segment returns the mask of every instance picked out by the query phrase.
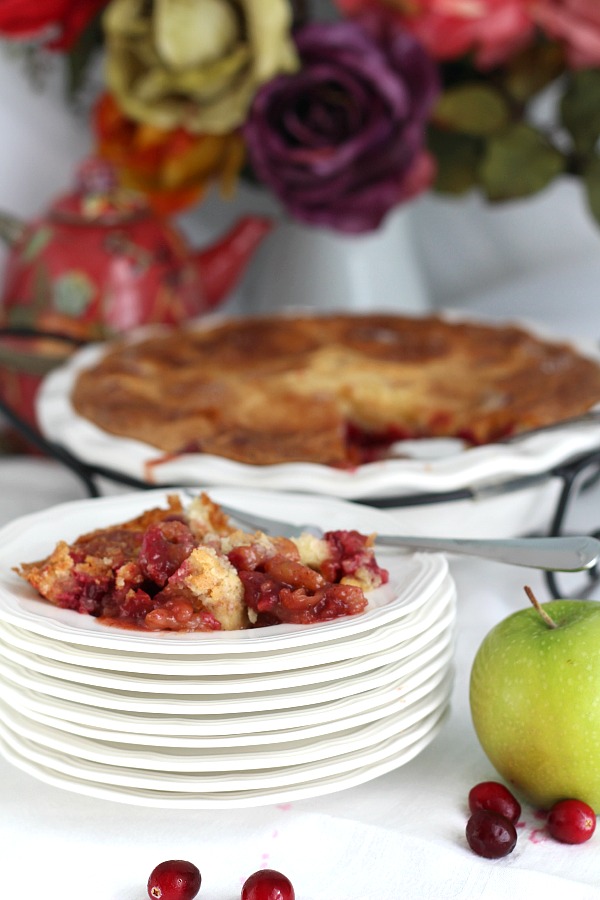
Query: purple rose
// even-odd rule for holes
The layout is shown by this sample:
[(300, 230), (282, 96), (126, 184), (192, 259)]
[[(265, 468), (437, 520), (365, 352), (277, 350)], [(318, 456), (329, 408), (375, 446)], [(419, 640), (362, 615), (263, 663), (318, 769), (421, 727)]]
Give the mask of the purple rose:
[(391, 22), (371, 15), (354, 20), (306, 25), (295, 36), (302, 65), (298, 73), (278, 76), (258, 89), (244, 130), (250, 161), (257, 177), (274, 192), (294, 219), (352, 234), (376, 229), (390, 209), (429, 186), (435, 165), (425, 149), (425, 124), (439, 87), (437, 67), (416, 40)]

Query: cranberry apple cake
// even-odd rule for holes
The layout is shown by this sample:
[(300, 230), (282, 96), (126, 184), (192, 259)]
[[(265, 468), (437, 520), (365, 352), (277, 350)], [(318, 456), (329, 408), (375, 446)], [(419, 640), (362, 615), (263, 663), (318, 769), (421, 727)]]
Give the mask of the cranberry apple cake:
[(178, 495), (169, 496), (167, 508), (154, 508), (133, 519), (80, 536), (71, 544), (60, 540), (51, 554), (42, 561), (22, 564), (16, 571), (46, 600), (59, 607), (89, 614), (108, 624), (144, 630), (188, 632), (241, 629), (283, 623), (308, 624), (363, 612), (368, 602), (365, 593), (387, 582), (389, 573), (378, 565), (373, 550), (374, 537), (351, 530), (329, 531), (321, 539), (306, 533), (295, 539), (267, 535), (262, 532), (248, 533), (233, 527), (225, 513), (203, 493), (184, 508)]
[(79, 375), (71, 398), (76, 411), (106, 432), (143, 441), (168, 454), (202, 452), (253, 464), (305, 461), (348, 467), (384, 456), (392, 443), (403, 438), (459, 437), (471, 444), (487, 443), (533, 427), (550, 424), (584, 412), (600, 400), (600, 366), (566, 343), (543, 341), (519, 327), (381, 314), (349, 315), (334, 314), (320, 316), (239, 318), (209, 327), (170, 330), (142, 341), (118, 343), (100, 362)]

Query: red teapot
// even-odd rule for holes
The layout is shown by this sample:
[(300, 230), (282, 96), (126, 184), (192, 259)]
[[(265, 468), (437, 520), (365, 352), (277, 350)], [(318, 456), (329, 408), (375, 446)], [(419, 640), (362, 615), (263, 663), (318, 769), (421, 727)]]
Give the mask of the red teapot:
[[(56, 334), (82, 342), (106, 339), (140, 325), (153, 323), (178, 324), (211, 310), (224, 300), (240, 278), (256, 247), (271, 229), (272, 221), (260, 215), (241, 218), (215, 245), (193, 252), (182, 235), (171, 223), (154, 213), (143, 197), (120, 188), (113, 168), (107, 161), (93, 158), (82, 163), (74, 190), (56, 200), (45, 214), (28, 225), (9, 215), (0, 215), (0, 236), (11, 246), (0, 301), (0, 328), (11, 335), (0, 343), (0, 396), (29, 423), (34, 424), (33, 402), (41, 375), (65, 359), (74, 347), (57, 339)], [(35, 332), (35, 341), (14, 335)]]

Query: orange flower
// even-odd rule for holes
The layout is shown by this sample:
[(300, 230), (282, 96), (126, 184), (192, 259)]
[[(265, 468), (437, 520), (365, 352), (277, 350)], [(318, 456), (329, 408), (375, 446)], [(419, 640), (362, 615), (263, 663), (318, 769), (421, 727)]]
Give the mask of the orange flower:
[(94, 113), (94, 126), (99, 155), (111, 161), (117, 168), (123, 185), (144, 193), (155, 210), (163, 214), (172, 213), (193, 205), (202, 197), (208, 185), (217, 180), (225, 196), (232, 194), (245, 159), (244, 143), (238, 132), (225, 135), (194, 135), (181, 128), (168, 131), (133, 121), (123, 114), (112, 95), (105, 93), (99, 98)]

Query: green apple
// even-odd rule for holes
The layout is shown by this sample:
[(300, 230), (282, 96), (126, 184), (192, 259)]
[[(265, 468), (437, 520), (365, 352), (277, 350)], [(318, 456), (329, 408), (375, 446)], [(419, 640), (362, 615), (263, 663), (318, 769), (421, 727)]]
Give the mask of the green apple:
[(559, 799), (576, 798), (588, 803), (595, 811), (600, 811), (600, 602), (584, 600), (557, 600), (540, 606), (526, 589), (535, 606), (519, 610), (495, 626), (484, 639), (474, 659), (470, 680), (470, 702), (473, 724), (481, 746), (498, 773), (531, 803), (541, 809), (548, 809)]

